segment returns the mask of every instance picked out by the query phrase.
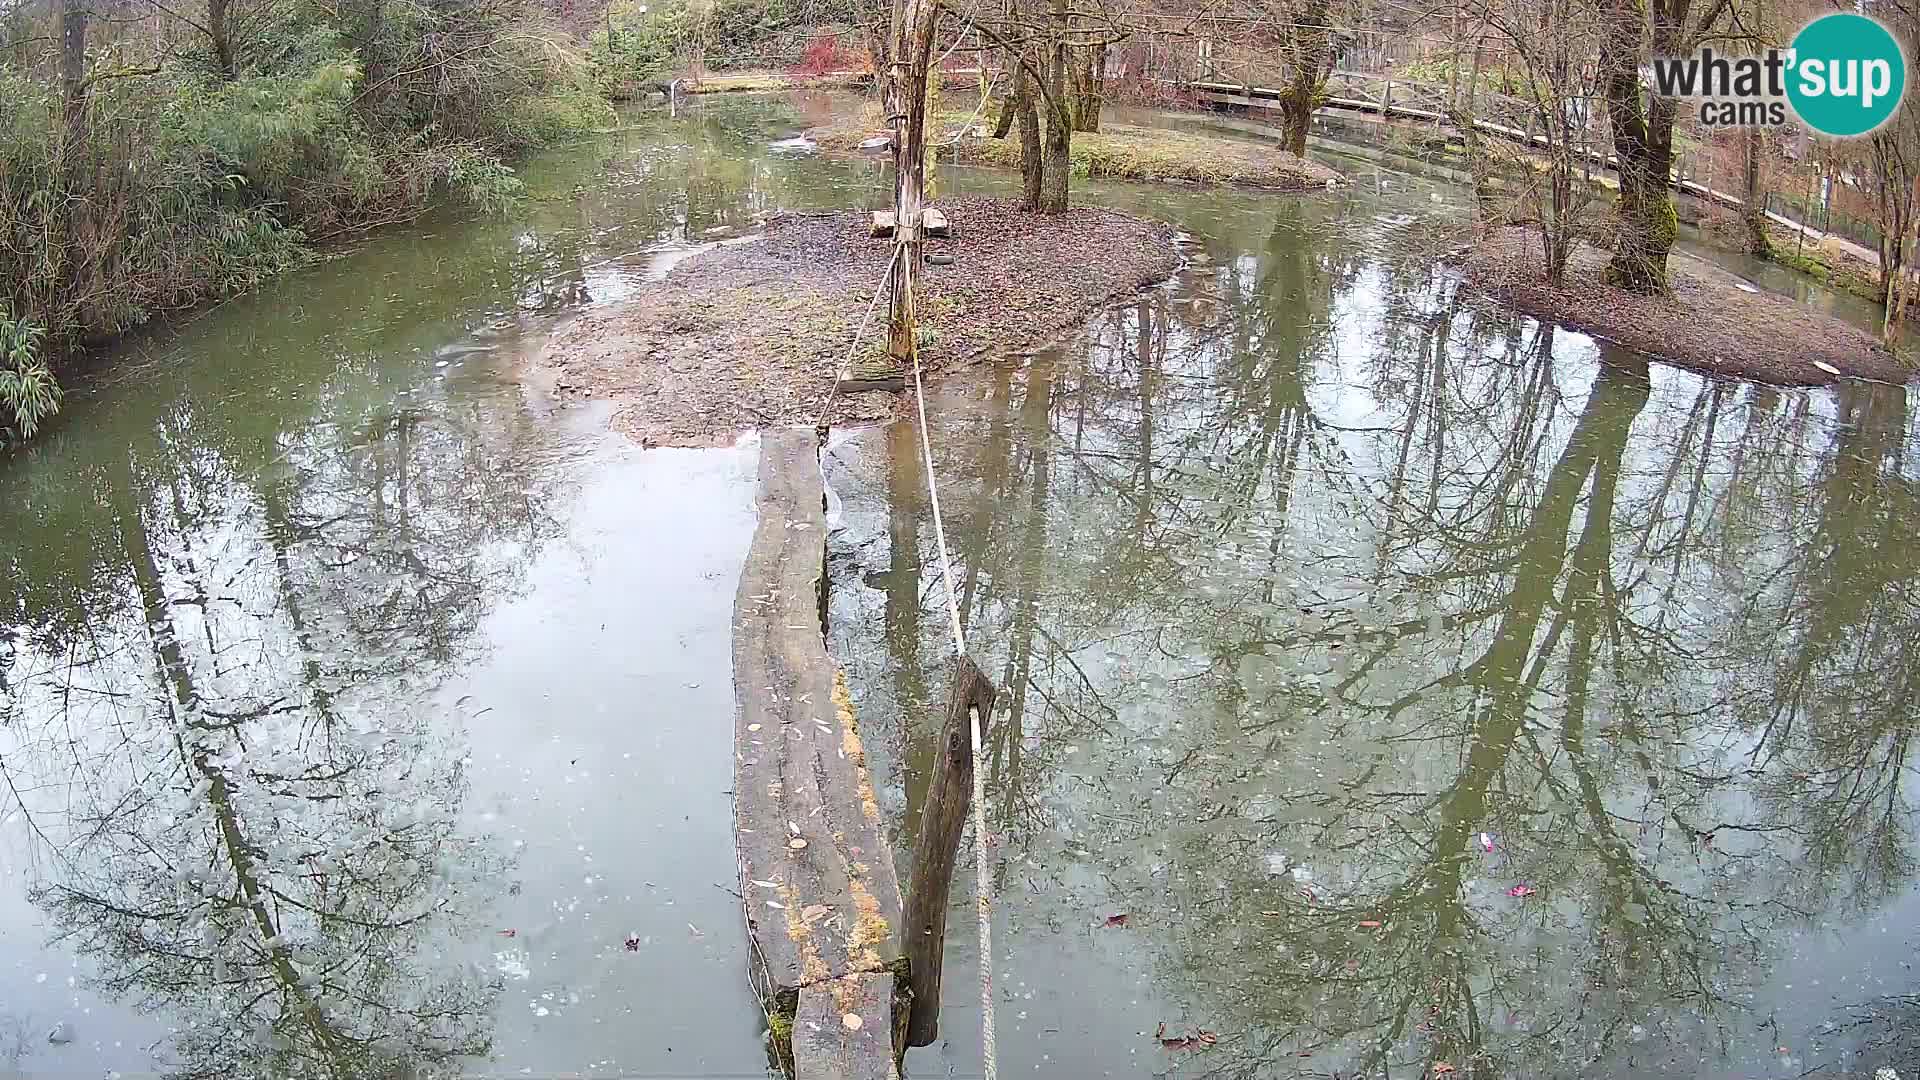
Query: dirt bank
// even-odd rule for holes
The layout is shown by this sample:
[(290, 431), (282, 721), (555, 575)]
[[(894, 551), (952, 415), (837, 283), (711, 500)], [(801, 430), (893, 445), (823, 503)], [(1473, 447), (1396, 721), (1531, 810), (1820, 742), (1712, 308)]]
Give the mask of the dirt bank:
[[(713, 248), (676, 266), (666, 278), (619, 305), (588, 312), (553, 335), (538, 366), (558, 397), (613, 401), (616, 428), (647, 445), (706, 445), (730, 441), (746, 427), (816, 422), (893, 251), (890, 241), (870, 239), (868, 212), (775, 216), (760, 239)], [(928, 241), (929, 254), (953, 258), (951, 265), (925, 265), (920, 305), (923, 362), (935, 372), (987, 353), (1027, 350), (1117, 298), (1168, 276), (1178, 265), (1171, 227), (1098, 208), (1077, 208), (1061, 216), (1029, 215), (1000, 199), (941, 200), (953, 236)], [(874, 392), (834, 398), (830, 420), (837, 423), (888, 419), (904, 402), (896, 393)], [(860, 343), (863, 356), (884, 350), (884, 299)]]
[(1524, 227), (1509, 227), (1474, 242), (1460, 257), (1459, 266), (1471, 281), (1528, 314), (1556, 320), (1593, 335), (1690, 369), (1783, 385), (1823, 385), (1843, 375), (1902, 383), (1916, 375), (1871, 335), (1824, 313), (1776, 294), (1743, 288), (1735, 276), (1701, 261), (1676, 255), (1669, 262), (1671, 296), (1641, 297), (1603, 283), (1609, 252), (1581, 243), (1569, 263), (1564, 284), (1557, 288), (1545, 284), (1538, 234)]
[[(1318, 191), (1344, 182), (1343, 175), (1328, 167), (1287, 153), (1276, 144), (1214, 134), (1201, 130), (1178, 130), (1104, 122), (1100, 132), (1074, 134), (1069, 155), (1076, 177), (1234, 185), (1286, 191)], [(970, 112), (941, 111), (929, 127), (940, 143), (939, 160), (1019, 169), (1021, 156), (1017, 133), (1002, 139), (982, 137), (992, 118)], [(857, 153), (858, 143), (882, 129), (878, 108), (870, 106), (840, 115), (833, 122), (808, 133), (826, 152)]]

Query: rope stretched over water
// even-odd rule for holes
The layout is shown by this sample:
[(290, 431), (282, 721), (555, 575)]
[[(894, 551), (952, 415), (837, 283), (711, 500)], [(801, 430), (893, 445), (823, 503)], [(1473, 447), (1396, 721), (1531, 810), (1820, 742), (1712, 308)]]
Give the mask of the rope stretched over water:
[[(984, 812), (983, 719), (974, 705), (968, 708), (973, 764), (972, 812), (976, 862), (975, 894), (980, 947), (979, 970), (984, 1080), (997, 1080), (997, 1057), (993, 1006), (991, 870), (987, 850), (987, 835)], [(956, 660), (967, 654), (932, 460), (920, 359), (914, 349), (913, 377), (923, 459), (948, 608)], [(842, 370), (848, 366), (881, 295), (886, 292), (905, 248), (897, 244), (893, 257), (851, 343)], [(834, 385), (823, 405), (818, 426), (825, 426), (840, 383), (837, 372)]]
[[(997, 1058), (994, 1022), (992, 968), (992, 909), (991, 878), (984, 811), (984, 785), (982, 720), (975, 706), (968, 707), (973, 763), (972, 813), (976, 864), (975, 896), (978, 920), (983, 1066), (985, 1080), (997, 1080)], [(949, 613), (949, 625), (953, 638), (956, 660), (967, 653), (934, 472), (919, 355), (915, 349), (913, 373), (924, 466)]]

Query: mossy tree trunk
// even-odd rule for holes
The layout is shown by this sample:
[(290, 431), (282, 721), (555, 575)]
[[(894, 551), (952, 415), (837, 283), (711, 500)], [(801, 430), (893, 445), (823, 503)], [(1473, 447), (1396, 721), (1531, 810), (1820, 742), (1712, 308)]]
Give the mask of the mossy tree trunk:
[(1064, 92), (1066, 60), (1066, 45), (1055, 44), (1049, 66), (1051, 83), (1055, 91), (1048, 99), (1048, 108), (1045, 115), (1040, 190), (1035, 209), (1044, 214), (1060, 214), (1067, 210), (1070, 185), (1070, 155), (1073, 126), (1069, 105)]
[(1876, 216), (1881, 235), (1879, 250), (1881, 271), (1879, 283), (1885, 306), (1883, 336), (1890, 342), (1897, 340), (1912, 286), (1908, 270), (1910, 247), (1908, 241), (1920, 225), (1920, 207), (1916, 206), (1916, 185), (1920, 183), (1920, 158), (1909, 143), (1914, 133), (1908, 129), (1914, 122), (1906, 116), (1900, 116), (1870, 137), (1871, 175), (1876, 197)]
[(1040, 190), (1035, 209), (1044, 214), (1063, 214), (1068, 209), (1071, 140), (1074, 128), (1071, 99), (1069, 95), (1069, 73), (1070, 57), (1068, 8), (1066, 0), (1050, 0), (1048, 21), (1050, 30), (1046, 56), (1044, 94), (1046, 104)]
[(1066, 0), (1015, 0), (1008, 4), (1005, 21), (998, 26), (987, 20), (974, 24), (1001, 48), (1008, 64), (1016, 68), (1013, 89), (995, 134), (1002, 138), (1015, 121), (1020, 125), (1024, 208), (1033, 212), (1056, 214), (1067, 210), (1071, 175), (1071, 144), (1076, 120), (1075, 65), (1082, 51), (1103, 50), (1115, 39), (1086, 40), (1087, 28), (1081, 26), (1082, 39), (1076, 42), (1074, 17)]
[(1020, 109), (1020, 104), (1026, 93), (1027, 74), (1024, 66), (1015, 58), (1010, 57), (1005, 66), (1012, 70), (1012, 85), (1002, 103), (992, 134), (994, 139), (1005, 139), (1010, 132)]
[(1663, 293), (1667, 287), (1667, 260), (1678, 231), (1676, 211), (1669, 189), (1676, 101), (1655, 96), (1649, 101), (1643, 97), (1640, 70), (1643, 49), (1648, 39), (1648, 19), (1643, 0), (1607, 0), (1607, 25), (1601, 38), (1600, 71), (1618, 167), (1619, 189), (1616, 205), (1618, 228), (1607, 280), (1628, 291), (1641, 294)]
[(1304, 156), (1312, 118), (1323, 97), (1331, 60), (1330, 0), (1306, 0), (1291, 30), (1290, 74), (1280, 105), (1282, 124), (1282, 143), (1285, 149), (1296, 156)]
[(1024, 208), (1031, 211), (1040, 211), (1044, 161), (1044, 153), (1040, 117), (1034, 98), (1034, 81), (1026, 78), (1020, 85), (1018, 95), (1014, 102), (1014, 111), (1018, 120), (1021, 148), (1022, 196)]
[[(1037, 56), (1033, 47), (1026, 43), (1002, 43), (1004, 65), (1012, 71), (1012, 85), (992, 135), (1004, 139), (1017, 122), (1021, 149), (1019, 158), (1022, 177), (1022, 208), (1034, 212), (1041, 211), (1044, 173), (1046, 159), (1039, 103), (1046, 100), (1046, 87), (1041, 76), (1047, 71), (1044, 56)], [(1009, 25), (1017, 28), (1023, 25), (1022, 4), (1017, 0), (1009, 0), (1007, 11)]]

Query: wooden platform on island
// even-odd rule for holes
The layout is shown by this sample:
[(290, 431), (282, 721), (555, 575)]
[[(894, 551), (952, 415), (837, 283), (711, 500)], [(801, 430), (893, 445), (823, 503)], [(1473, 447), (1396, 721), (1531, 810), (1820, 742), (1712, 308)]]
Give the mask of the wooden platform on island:
[(786, 1074), (799, 1080), (895, 1080), (904, 1046), (905, 998), (895, 987), (904, 970), (900, 942), (901, 894), (845, 680), (827, 652), (825, 640), (825, 489), (815, 428), (787, 428), (762, 431), (757, 502), (759, 518), (737, 590), (734, 623), (734, 676), (736, 703), (734, 806), (740, 885), (749, 937), (751, 977), (768, 1015), (774, 1052)]

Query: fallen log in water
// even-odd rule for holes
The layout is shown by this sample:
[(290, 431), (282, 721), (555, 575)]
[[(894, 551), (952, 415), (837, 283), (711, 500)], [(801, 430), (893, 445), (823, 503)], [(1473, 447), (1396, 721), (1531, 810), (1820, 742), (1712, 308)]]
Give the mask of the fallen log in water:
[(900, 893), (846, 685), (824, 647), (825, 495), (815, 429), (785, 428), (762, 434), (757, 525), (736, 594), (734, 628), (736, 842), (755, 988), (763, 1000), (779, 1064), (797, 1080), (880, 1080), (896, 1076), (905, 1008), (895, 1009), (895, 976), (902, 970)]

